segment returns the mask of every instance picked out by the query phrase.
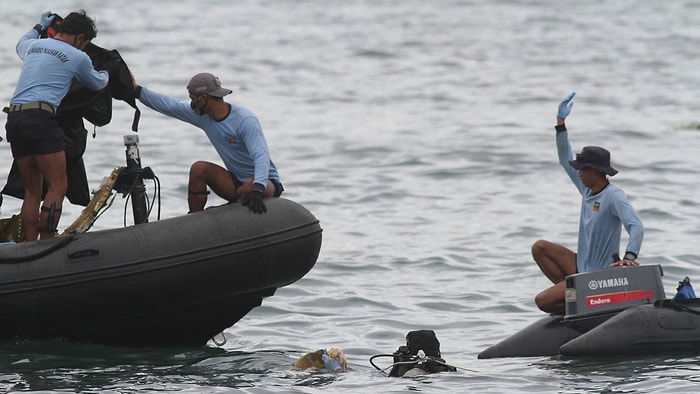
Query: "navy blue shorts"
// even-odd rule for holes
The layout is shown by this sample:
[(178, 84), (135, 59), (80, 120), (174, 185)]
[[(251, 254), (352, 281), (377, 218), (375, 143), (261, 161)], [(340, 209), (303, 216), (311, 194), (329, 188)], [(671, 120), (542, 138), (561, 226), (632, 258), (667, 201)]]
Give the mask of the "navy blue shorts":
[[(280, 197), (284, 189), (282, 184), (274, 180), (269, 179), (273, 184), (275, 189), (274, 192), (273, 196), (276, 197)], [(238, 180), (236, 176), (231, 172), (229, 170), (229, 173), (236, 189), (239, 189), (243, 184), (242, 182)]]
[(57, 116), (47, 111), (39, 109), (26, 110), (9, 112), (6, 127), (6, 137), (11, 146), (13, 158), (18, 159), (31, 155), (42, 155), (65, 151), (65, 138), (63, 130), (59, 125)]

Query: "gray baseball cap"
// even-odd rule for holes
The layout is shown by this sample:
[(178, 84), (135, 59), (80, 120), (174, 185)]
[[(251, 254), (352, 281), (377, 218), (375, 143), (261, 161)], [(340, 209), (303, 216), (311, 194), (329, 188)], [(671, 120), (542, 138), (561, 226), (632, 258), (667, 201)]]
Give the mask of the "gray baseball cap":
[(229, 94), (233, 91), (222, 87), (219, 78), (210, 73), (199, 73), (192, 77), (187, 86), (187, 89), (189, 93), (197, 95), (206, 94), (216, 97), (223, 97)]

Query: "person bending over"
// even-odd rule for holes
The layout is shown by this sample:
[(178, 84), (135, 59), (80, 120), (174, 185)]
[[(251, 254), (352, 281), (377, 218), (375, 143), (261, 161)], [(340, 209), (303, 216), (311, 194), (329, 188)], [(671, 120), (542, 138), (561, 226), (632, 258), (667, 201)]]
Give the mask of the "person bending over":
[[(41, 31), (47, 28), (55, 16), (49, 11), (42, 14), (40, 22), (21, 37), (16, 47), (17, 54), (23, 61), (18, 83), (7, 108), (6, 136), (11, 146), (11, 151), (24, 182), (24, 197), (20, 213), (25, 241), (34, 241), (40, 235), (42, 239), (54, 237), (60, 217), (64, 198), (68, 187), (67, 182), (64, 132), (59, 124), (56, 111), (69, 90), (74, 79), (93, 91), (98, 91), (109, 83), (109, 72), (95, 70), (89, 57), (83, 50), (97, 34), (96, 23), (81, 10), (69, 14), (61, 23), (54, 38), (40, 39)], [(48, 187), (40, 209), (44, 181)]]
[(228, 103), (222, 98), (231, 93), (230, 89), (223, 88), (219, 79), (210, 73), (199, 73), (192, 77), (187, 87), (189, 93), (190, 103), (182, 102), (139, 85), (134, 80), (134, 88), (138, 99), (147, 106), (161, 113), (195, 125), (203, 130), (223, 161), (226, 168), (210, 162), (197, 161), (190, 168), (188, 188), (188, 203), (190, 212), (197, 212), (203, 210), (209, 193), (207, 187), (211, 188), (217, 195), (231, 202), (240, 200), (254, 212), (261, 214), (267, 210), (262, 198), (279, 197), (284, 189), (280, 181), (277, 169), (271, 160), (267, 143), (257, 118), (251, 111), (241, 106)]

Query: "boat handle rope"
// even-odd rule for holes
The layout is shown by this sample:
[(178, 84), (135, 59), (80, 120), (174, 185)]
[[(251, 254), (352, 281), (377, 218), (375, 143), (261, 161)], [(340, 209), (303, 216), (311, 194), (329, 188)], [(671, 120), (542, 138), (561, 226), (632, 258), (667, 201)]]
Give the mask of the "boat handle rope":
[(56, 238), (51, 239), (52, 244), (47, 247), (40, 250), (35, 253), (19, 256), (8, 256), (0, 253), (0, 264), (7, 264), (18, 263), (40, 258), (41, 257), (48, 255), (61, 248), (62, 248), (75, 239), (74, 235), (64, 237)]
[(671, 301), (667, 303), (677, 310), (683, 311), (694, 314), (699, 315), (700, 315), (700, 312), (691, 308), (681, 304), (675, 300), (669, 300)]
[[(213, 342), (215, 345), (220, 347), (226, 344), (227, 343), (227, 339), (223, 332), (221, 332), (215, 336), (211, 338)], [(221, 336), (223, 339), (221, 342), (217, 341), (217, 336)]]

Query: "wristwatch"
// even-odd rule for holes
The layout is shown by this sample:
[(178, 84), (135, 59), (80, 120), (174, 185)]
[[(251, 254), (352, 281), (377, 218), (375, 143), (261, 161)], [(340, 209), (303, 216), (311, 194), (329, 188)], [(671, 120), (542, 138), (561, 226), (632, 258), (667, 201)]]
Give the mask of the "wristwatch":
[(44, 29), (42, 25), (41, 24), (37, 24), (32, 28), (35, 30), (39, 33), (40, 36), (41, 34), (41, 33)]
[(635, 261), (637, 257), (637, 255), (636, 255), (632, 252), (627, 251), (624, 256), (623, 260), (626, 260)]

